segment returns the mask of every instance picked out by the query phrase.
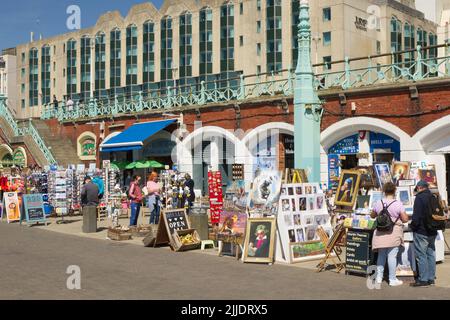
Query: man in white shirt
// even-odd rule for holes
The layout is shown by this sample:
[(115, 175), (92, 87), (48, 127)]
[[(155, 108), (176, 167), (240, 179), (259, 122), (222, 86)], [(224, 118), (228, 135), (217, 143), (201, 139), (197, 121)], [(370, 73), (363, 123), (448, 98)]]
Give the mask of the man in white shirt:
[(66, 105), (68, 111), (72, 111), (73, 109), (74, 104), (73, 100), (69, 97), (67, 102)]

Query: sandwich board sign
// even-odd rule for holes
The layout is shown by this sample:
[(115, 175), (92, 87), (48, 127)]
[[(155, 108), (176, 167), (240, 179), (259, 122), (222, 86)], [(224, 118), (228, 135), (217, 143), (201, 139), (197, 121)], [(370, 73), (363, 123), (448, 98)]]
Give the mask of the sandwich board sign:
[(24, 210), (21, 218), (20, 223), (24, 220), (30, 225), (42, 222), (47, 226), (47, 220), (46, 220), (44, 207), (43, 198), (42, 194), (28, 194), (23, 196), (23, 204)]
[(164, 245), (170, 244), (173, 233), (177, 230), (185, 230), (190, 229), (190, 224), (186, 214), (186, 209), (175, 209), (171, 210), (165, 210), (161, 212), (160, 219), (160, 223), (159, 223), (156, 237), (154, 241), (154, 247)]
[(5, 192), (4, 194), (3, 207), (2, 214), (1, 218), (3, 219), (3, 214), (5, 214), (7, 219), (8, 224), (9, 223), (17, 221), (20, 221), (20, 206), (17, 192)]

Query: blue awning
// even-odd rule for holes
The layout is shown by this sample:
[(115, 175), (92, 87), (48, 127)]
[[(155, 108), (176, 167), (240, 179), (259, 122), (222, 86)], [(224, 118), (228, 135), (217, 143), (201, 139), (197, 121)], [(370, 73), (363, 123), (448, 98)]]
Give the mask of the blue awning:
[(156, 121), (135, 124), (116, 136), (115, 136), (108, 140), (100, 146), (101, 152), (113, 152), (124, 151), (137, 150), (142, 149), (144, 145), (144, 141), (167, 127), (177, 121), (175, 118), (170, 120)]

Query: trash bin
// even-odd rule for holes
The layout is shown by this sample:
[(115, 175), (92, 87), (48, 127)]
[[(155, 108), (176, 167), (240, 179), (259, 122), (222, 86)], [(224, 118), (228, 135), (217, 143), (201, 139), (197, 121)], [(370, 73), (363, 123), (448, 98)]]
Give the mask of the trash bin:
[(96, 233), (97, 231), (97, 207), (95, 206), (86, 206), (82, 208), (83, 217), (83, 221), (82, 232), (85, 233)]
[(208, 218), (207, 211), (208, 207), (192, 207), (191, 209), (191, 213), (189, 214), (189, 218), (191, 226), (192, 229), (196, 229), (199, 235), (201, 240), (208, 240), (209, 238), (209, 231)]

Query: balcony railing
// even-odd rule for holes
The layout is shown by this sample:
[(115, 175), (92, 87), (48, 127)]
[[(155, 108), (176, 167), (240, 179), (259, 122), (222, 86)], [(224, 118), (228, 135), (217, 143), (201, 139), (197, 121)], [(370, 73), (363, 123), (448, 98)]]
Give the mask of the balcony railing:
[[(90, 99), (86, 105), (78, 103), (68, 109), (63, 101), (56, 109), (52, 104), (44, 105), (41, 118), (46, 119), (57, 118), (60, 122), (81, 120), (86, 118), (105, 117), (111, 117), (154, 110), (169, 110), (187, 106), (199, 106), (210, 104), (245, 101), (256, 98), (280, 96), (292, 96), (294, 92), (295, 76), (295, 70), (288, 69), (273, 73), (257, 74), (209, 82), (203, 82), (199, 85), (189, 85), (137, 93), (133, 95), (116, 96), (109, 100), (102, 100)], [(319, 91), (332, 89), (345, 90), (370, 86), (380, 84), (389, 84), (416, 81), (439, 77), (448, 77), (450, 73), (450, 57), (448, 53), (448, 44), (421, 48), (419, 45), (416, 49), (367, 57), (348, 59), (312, 66), (316, 70), (322, 68), (332, 70), (315, 74), (315, 85)], [(437, 54), (440, 48), (445, 48), (445, 54), (439, 58)]]

